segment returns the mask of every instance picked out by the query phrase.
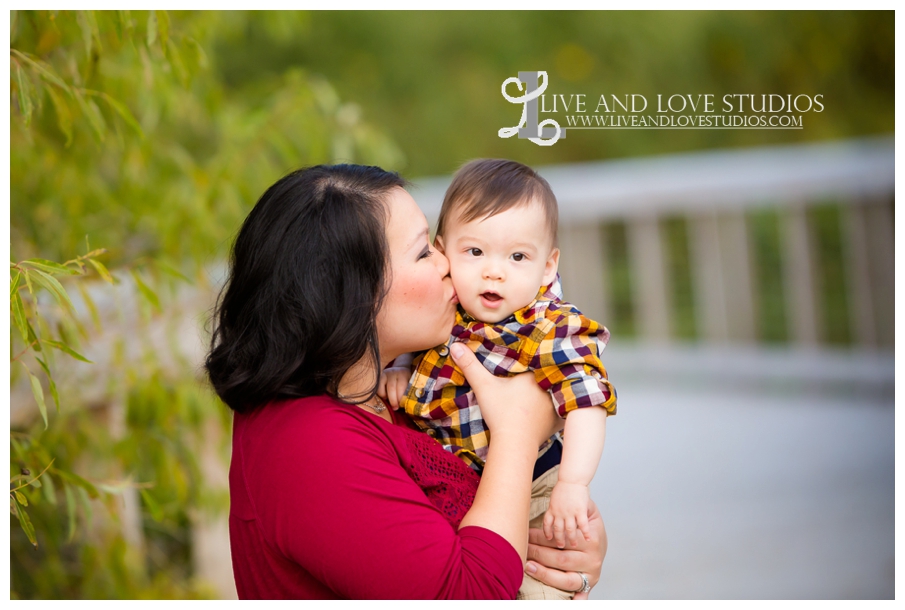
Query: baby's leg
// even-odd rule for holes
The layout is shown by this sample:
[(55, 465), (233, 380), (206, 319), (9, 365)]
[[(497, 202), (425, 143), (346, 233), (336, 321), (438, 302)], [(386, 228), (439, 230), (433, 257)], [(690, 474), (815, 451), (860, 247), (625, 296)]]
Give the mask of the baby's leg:
[[(529, 514), (529, 527), (533, 528), (542, 529), (544, 515), (550, 504), (550, 496), (558, 478), (558, 464), (533, 482)], [(544, 599), (551, 599), (568, 600), (573, 598), (575, 592), (567, 592), (547, 585), (524, 573), (522, 584), (518, 592), (517, 599), (539, 600)]]

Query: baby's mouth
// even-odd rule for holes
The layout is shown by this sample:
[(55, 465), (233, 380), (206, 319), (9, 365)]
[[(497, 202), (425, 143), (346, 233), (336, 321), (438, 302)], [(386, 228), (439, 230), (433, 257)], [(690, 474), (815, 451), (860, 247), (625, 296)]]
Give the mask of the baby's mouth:
[(479, 295), (481, 299), (483, 304), (487, 307), (494, 308), (499, 305), (504, 298), (497, 293), (490, 291), (482, 293)]

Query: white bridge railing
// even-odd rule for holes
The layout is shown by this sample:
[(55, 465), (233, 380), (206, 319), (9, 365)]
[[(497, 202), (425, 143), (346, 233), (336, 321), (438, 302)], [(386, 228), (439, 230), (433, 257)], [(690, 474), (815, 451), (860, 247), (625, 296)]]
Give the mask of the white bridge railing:
[[(757, 343), (757, 286), (754, 255), (745, 213), (769, 207), (780, 212), (782, 276), (787, 334), (791, 343), (810, 347), (824, 342), (819, 299), (820, 279), (816, 271), (819, 256), (806, 212), (807, 207), (830, 202), (840, 205), (843, 276), (852, 342), (860, 348), (891, 347), (894, 343), (894, 138), (882, 137), (839, 142), (714, 151), (537, 168), (551, 185), (560, 205), (561, 272), (568, 299), (594, 318), (605, 321), (612, 317), (612, 293), (603, 228), (609, 223), (625, 223), (631, 281), (632, 306), (639, 339), (667, 343), (675, 338), (671, 312), (671, 277), (667, 271), (662, 222), (668, 218), (682, 218), (686, 221), (697, 336), (708, 343)], [(418, 180), (411, 192), (431, 221), (436, 220), (449, 177)]]

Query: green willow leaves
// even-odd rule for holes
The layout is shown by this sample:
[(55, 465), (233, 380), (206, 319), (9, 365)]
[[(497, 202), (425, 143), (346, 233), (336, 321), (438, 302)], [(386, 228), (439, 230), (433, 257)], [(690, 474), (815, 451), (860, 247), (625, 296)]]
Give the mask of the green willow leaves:
[[(284, 39), (303, 16), (227, 12), (103, 11), (12, 11), (10, 41), (10, 239), (14, 262), (10, 265), (11, 455), (11, 598), (194, 598), (220, 595), (204, 579), (204, 565), (197, 562), (197, 531), (228, 507), (223, 476), (228, 455), (229, 413), (199, 377), (204, 318), (215, 298), (230, 240), (261, 192), (279, 177), (303, 165), (347, 161), (399, 167), (402, 154), (382, 132), (365, 122), (357, 106), (343, 101), (329, 82), (295, 65), (245, 87), (230, 87), (215, 49), (219, 43), (236, 44), (253, 20)], [(107, 250), (86, 248), (86, 236)]]

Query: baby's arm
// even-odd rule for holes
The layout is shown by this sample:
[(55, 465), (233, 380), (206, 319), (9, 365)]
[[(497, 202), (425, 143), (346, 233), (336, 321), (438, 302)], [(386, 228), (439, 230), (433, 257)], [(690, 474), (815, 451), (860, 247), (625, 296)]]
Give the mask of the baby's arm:
[(588, 510), (590, 503), (588, 487), (596, 472), (604, 447), (607, 410), (597, 407), (586, 407), (573, 410), (567, 416), (563, 436), (563, 453), (557, 481), (551, 496), (551, 503), (544, 518), (543, 528), (547, 540), (555, 539), (557, 546), (563, 548), (567, 539), (572, 547), (577, 546), (577, 531), (581, 532), (586, 540), (590, 540), (590, 532), (588, 524)]
[(394, 360), (391, 367), (386, 368), (382, 373), (378, 390), (378, 395), (390, 404), (391, 408), (398, 411), (403, 396), (404, 396), (412, 374), (411, 366), (413, 359), (412, 354), (403, 354)]

